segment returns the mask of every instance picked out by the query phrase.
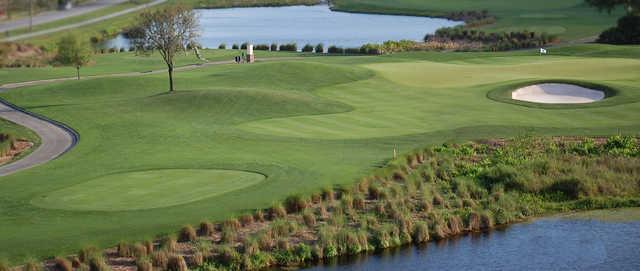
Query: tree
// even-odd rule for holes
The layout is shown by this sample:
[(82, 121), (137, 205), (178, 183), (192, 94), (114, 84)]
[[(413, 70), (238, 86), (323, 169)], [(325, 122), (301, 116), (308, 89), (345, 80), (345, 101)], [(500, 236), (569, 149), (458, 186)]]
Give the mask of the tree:
[(616, 26), (606, 30), (599, 35), (597, 42), (612, 44), (640, 44), (640, 0), (586, 0), (586, 2), (602, 11), (606, 11), (610, 13), (612, 11), (618, 6), (623, 6), (627, 12), (627, 14), (619, 19)]
[(633, 15), (640, 15), (640, 0), (586, 0), (587, 3), (599, 9), (600, 10), (604, 10), (610, 12), (618, 6), (624, 6), (628, 14)]
[(195, 12), (191, 9), (182, 5), (174, 5), (153, 11), (146, 11), (141, 14), (137, 25), (132, 32), (132, 40), (133, 44), (138, 51), (148, 52), (157, 50), (162, 57), (168, 68), (169, 82), (169, 92), (173, 94), (174, 90), (173, 74), (175, 63), (175, 56), (178, 51), (186, 51), (188, 47), (196, 46), (196, 40), (198, 36), (198, 23)]
[(57, 45), (58, 51), (56, 58), (57, 62), (63, 65), (71, 66), (75, 66), (77, 71), (77, 79), (80, 80), (80, 67), (88, 64), (91, 60), (91, 50), (88, 42), (80, 40), (75, 36), (70, 34), (61, 38)]

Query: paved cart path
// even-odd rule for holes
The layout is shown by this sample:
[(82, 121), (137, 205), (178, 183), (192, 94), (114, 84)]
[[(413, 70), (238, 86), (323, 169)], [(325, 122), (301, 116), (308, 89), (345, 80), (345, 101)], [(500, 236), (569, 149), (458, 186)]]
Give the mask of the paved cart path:
[[(168, 0), (156, 0), (149, 3), (127, 9), (116, 12), (103, 16), (99, 17), (76, 23), (64, 25), (59, 27), (52, 28), (34, 32), (27, 33), (9, 37), (4, 39), (3, 41), (14, 41), (26, 39), (34, 37), (48, 34), (61, 31), (72, 29), (91, 24), (99, 22), (116, 17), (129, 13), (137, 11), (166, 2)], [(3, 26), (0, 26), (1, 30)]]

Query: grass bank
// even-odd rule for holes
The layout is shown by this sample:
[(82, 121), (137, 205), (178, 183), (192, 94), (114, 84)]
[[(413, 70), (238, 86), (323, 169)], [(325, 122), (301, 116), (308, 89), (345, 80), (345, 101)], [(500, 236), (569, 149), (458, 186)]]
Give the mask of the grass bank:
[[(411, 152), (388, 162), (384, 167), (361, 179), (355, 185), (345, 185), (338, 188), (328, 187), (314, 193), (291, 196), (267, 209), (263, 209), (215, 224), (203, 219), (198, 228), (187, 224), (176, 234), (145, 242), (133, 243), (122, 242), (105, 254), (96, 253), (81, 260), (81, 266), (103, 261), (100, 265), (108, 265), (117, 269), (137, 265), (140, 270), (150, 266), (162, 270), (182, 270), (183, 266), (196, 270), (259, 270), (268, 266), (292, 267), (346, 255), (444, 239), (471, 232), (479, 232), (521, 221), (530, 217), (570, 211), (640, 206), (640, 146), (635, 137), (613, 136), (608, 138), (520, 138), (433, 146)], [(92, 248), (81, 249), (80, 256)]]
[(583, 0), (547, 0), (539, 1), (533, 4), (529, 1), (522, 0), (510, 1), (507, 6), (504, 1), (497, 0), (481, 1), (466, 0), (454, 1), (418, 0), (332, 0), (334, 10), (354, 12), (410, 15), (425, 16), (445, 16), (453, 12), (486, 10), (492, 15), (496, 17), (496, 23), (479, 27), (480, 29), (492, 32), (507, 32), (527, 30), (540, 33), (544, 32), (558, 36), (565, 41), (594, 37), (607, 28), (615, 25), (616, 19), (622, 15), (623, 11), (616, 11), (611, 14), (600, 13), (594, 8), (587, 6)]

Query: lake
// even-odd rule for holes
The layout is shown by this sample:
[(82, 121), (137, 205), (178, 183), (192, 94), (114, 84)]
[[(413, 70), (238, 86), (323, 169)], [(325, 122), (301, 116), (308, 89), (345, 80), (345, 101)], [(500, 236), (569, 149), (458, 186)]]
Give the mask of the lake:
[(330, 263), (305, 269), (310, 271), (375, 270), (551, 270), (640, 270), (640, 209), (624, 209), (613, 211), (600, 211), (538, 219), (531, 222), (516, 224), (507, 228), (486, 233), (469, 235), (437, 243), (431, 242), (421, 247), (411, 246), (372, 254), (340, 259)]
[[(344, 47), (358, 47), (367, 43), (381, 43), (388, 40), (398, 40), (405, 39), (419, 41), (423, 39), (426, 34), (433, 33), (439, 28), (455, 26), (463, 23), (444, 19), (421, 17), (348, 13), (331, 11), (327, 5), (308, 6), (268, 7), (249, 8), (205, 9), (196, 10), (199, 17), (201, 32), (200, 42), (204, 48), (217, 48), (222, 42), (230, 48), (232, 44), (240, 44), (246, 42), (255, 44), (288, 43), (297, 43), (299, 49), (306, 44), (314, 44), (322, 43), (327, 47), (333, 45)], [(104, 48), (128, 48), (128, 41), (121, 36), (100, 46)]]

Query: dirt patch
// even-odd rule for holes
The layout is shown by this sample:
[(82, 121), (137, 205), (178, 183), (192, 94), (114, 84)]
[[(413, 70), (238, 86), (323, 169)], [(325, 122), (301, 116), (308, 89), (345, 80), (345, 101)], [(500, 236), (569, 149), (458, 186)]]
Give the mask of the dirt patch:
[(21, 139), (17, 139), (13, 144), (9, 151), (8, 150), (6, 154), (0, 156), (0, 165), (6, 164), (7, 163), (11, 161), (25, 151), (31, 148), (34, 144), (31, 142)]

